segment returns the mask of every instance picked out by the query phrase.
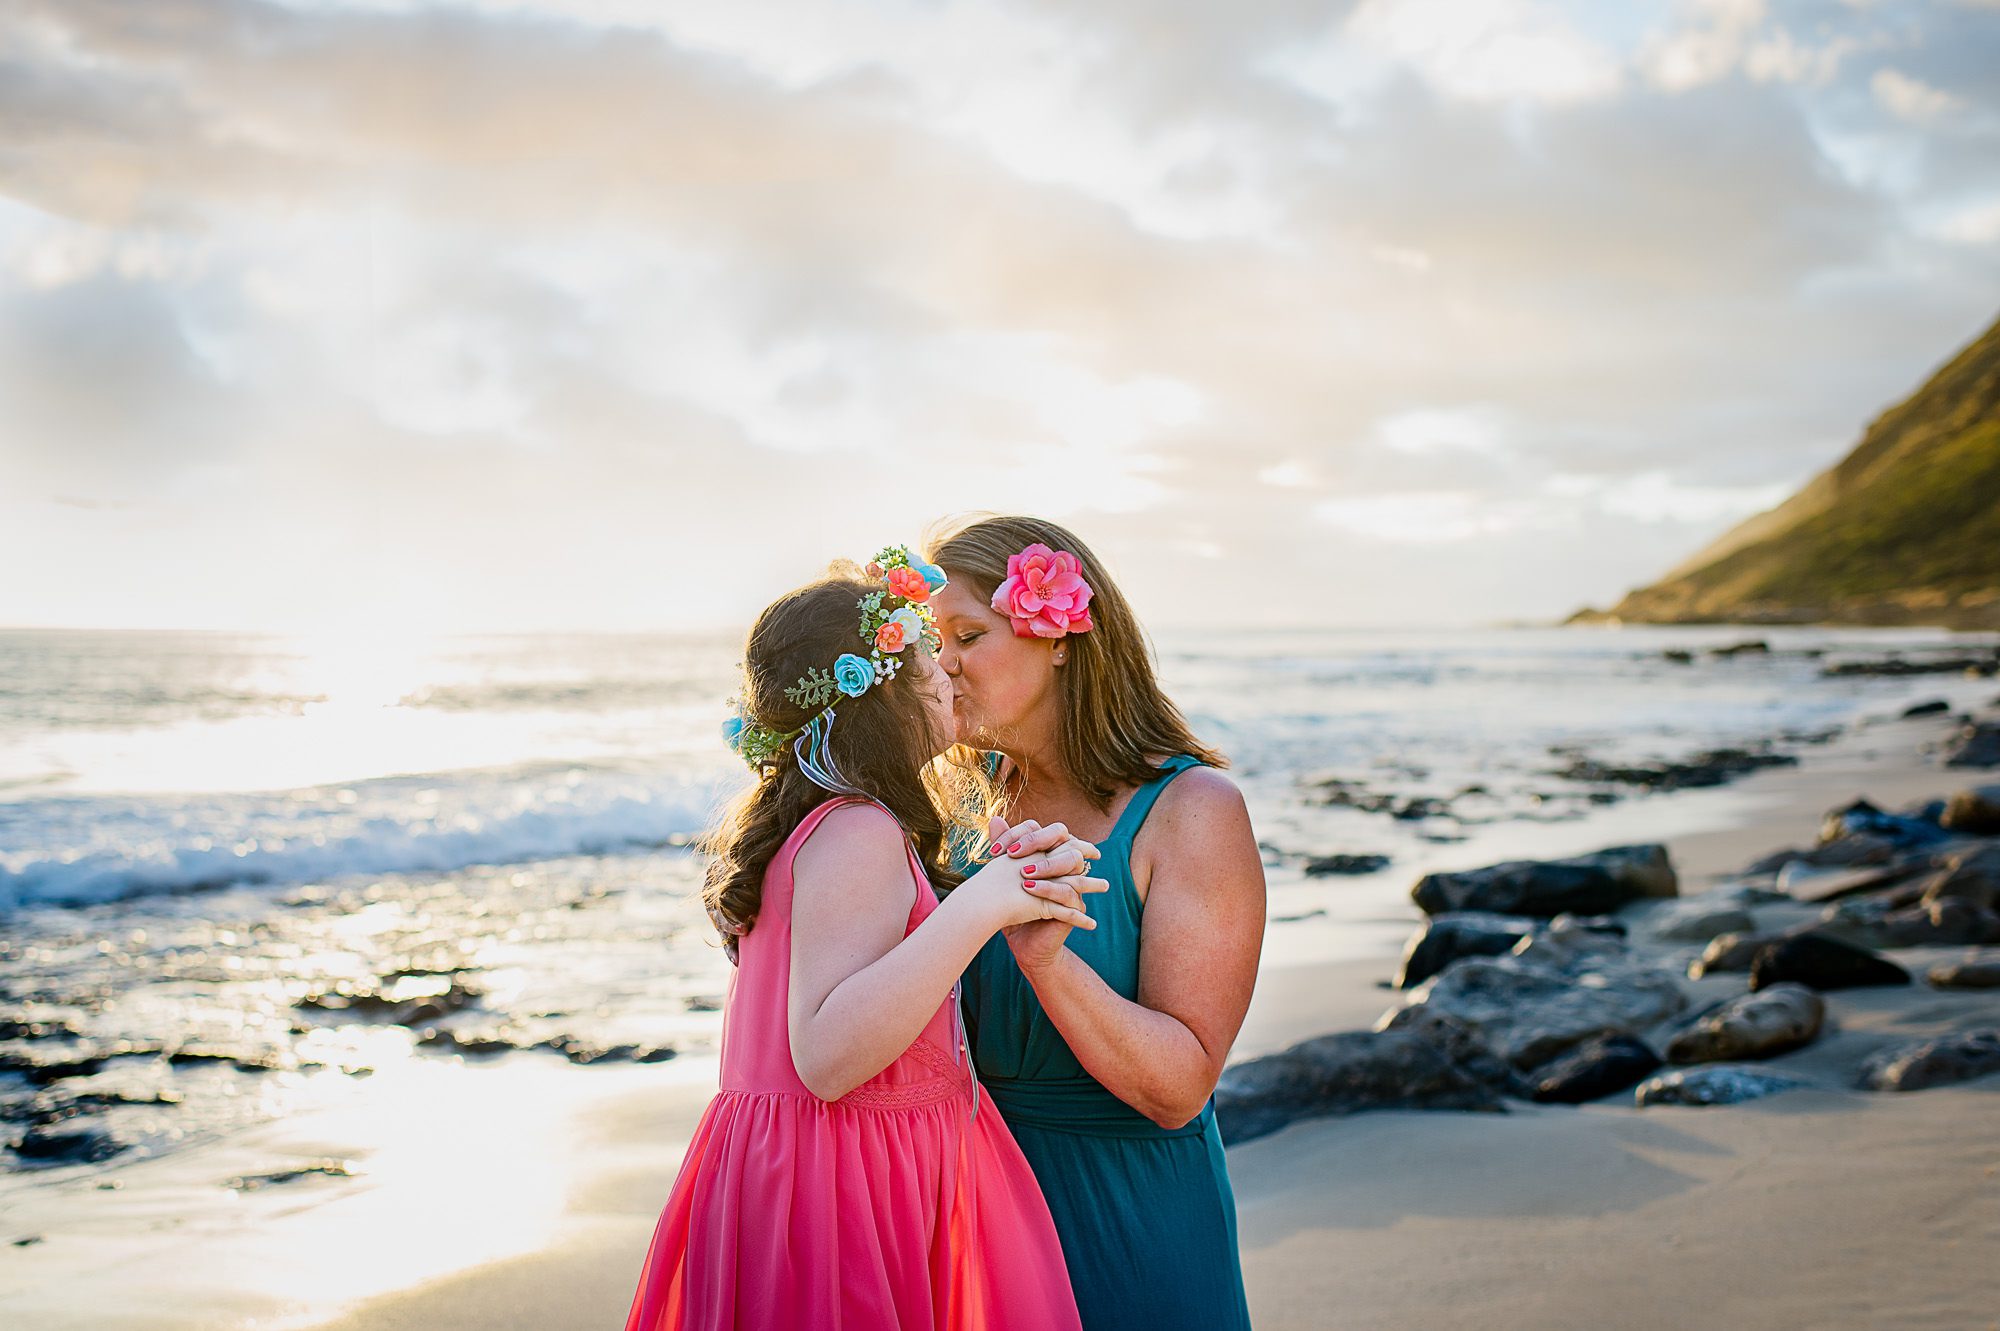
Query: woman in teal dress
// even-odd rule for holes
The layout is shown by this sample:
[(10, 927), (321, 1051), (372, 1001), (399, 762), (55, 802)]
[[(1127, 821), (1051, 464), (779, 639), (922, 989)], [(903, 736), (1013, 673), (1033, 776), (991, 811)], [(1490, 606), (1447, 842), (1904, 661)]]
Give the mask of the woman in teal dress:
[(1091, 873), (1111, 886), (1090, 902), (1094, 931), (1026, 925), (988, 943), (964, 975), (966, 1027), (980, 1079), (1032, 1166), (1054, 1217), (1085, 1331), (1248, 1328), (1233, 1201), (1211, 1095), (1250, 999), (1265, 920), (1262, 863), (1240, 794), (1158, 686), (1140, 625), (1100, 564), (1070, 532), (1040, 519), (993, 516), (961, 526), (929, 542), (929, 557), (951, 580), (934, 605), (944, 644), (938, 659), (952, 679), (959, 740), (985, 751), (1001, 794), (986, 853), (1012, 854), (1051, 874), (1094, 857)]

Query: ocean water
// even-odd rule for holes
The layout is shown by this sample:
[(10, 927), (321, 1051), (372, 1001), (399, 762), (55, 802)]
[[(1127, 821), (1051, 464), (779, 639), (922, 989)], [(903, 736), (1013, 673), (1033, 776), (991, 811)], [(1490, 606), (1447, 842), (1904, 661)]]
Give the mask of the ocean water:
[[(505, 1055), (604, 1062), (700, 1049), (713, 1040), (726, 967), (692, 898), (700, 867), (686, 844), (745, 775), (715, 736), (733, 685), (737, 641), (729, 635), (492, 637), (370, 644), (218, 634), (9, 631), (0, 639), (0, 1135), (12, 1147), (31, 1129), (102, 1131), (119, 1160), (156, 1152), (354, 1089), (386, 1060), (459, 1056), (469, 1040)], [(1200, 735), (1228, 753), (1249, 800), (1272, 877), (1272, 936), (1331, 937), (1342, 921), (1403, 914), (1413, 873), (1551, 822), (1585, 822), (1635, 790), (1560, 776), (1571, 759), (1655, 761), (1733, 745), (1797, 752), (1834, 730), (1932, 696), (1963, 705), (2000, 689), (1991, 679), (1824, 677), (1832, 659), (1958, 650), (1974, 639), (1920, 631), (1514, 629), (1374, 632), (1301, 630), (1159, 635), (1161, 675)], [(1354, 878), (1306, 878), (1307, 858), (1340, 852), (1385, 855), (1387, 868)], [(1755, 637), (1771, 650), (1724, 657), (1711, 649)], [(50, 1075), (61, 1060), (91, 1060), (82, 1073)], [(9, 1150), (0, 1169), (32, 1163)]]

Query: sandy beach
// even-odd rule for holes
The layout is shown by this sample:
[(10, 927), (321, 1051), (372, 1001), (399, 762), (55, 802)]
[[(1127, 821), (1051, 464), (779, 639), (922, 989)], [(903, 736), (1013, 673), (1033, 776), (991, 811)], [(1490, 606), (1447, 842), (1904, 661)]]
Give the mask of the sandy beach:
[[(2000, 1077), (1903, 1095), (1848, 1090), (1853, 1065), (1887, 1041), (2000, 1022), (2000, 998), (1917, 986), (1829, 994), (1829, 1034), (1778, 1063), (1810, 1088), (1735, 1107), (1634, 1109), (1629, 1094), (1579, 1108), (1510, 1102), (1510, 1113), (1382, 1112), (1301, 1121), (1230, 1150), (1252, 1312), (1259, 1328), (1354, 1327), (1991, 1327), (2000, 1315)], [(621, 1325), (643, 1248), (715, 1075), (711, 1060), (689, 1056), (658, 1066), (611, 1069), (543, 1095), (568, 1069), (513, 1060), (410, 1077), (380, 1094), (408, 1097), (404, 1112), (296, 1116), (199, 1150), (0, 1194), (0, 1304), (9, 1325), (46, 1331), (252, 1327), (361, 1331), (605, 1327)], [(1547, 856), (1611, 843), (1649, 822), (1666, 826), (1684, 897), (1704, 891), (1775, 847), (1811, 844), (1824, 811), (1863, 794), (1887, 808), (1975, 783), (1978, 773), (1943, 770), (1934, 751), (1947, 721), (1877, 721), (1724, 788), (1626, 802), (1612, 820), (1532, 829)], [(1367, 955), (1301, 964), (1270, 956), (1235, 1056), (1248, 1059), (1328, 1031), (1367, 1028), (1395, 999), (1384, 987), (1416, 913), (1369, 929)], [(260, 1190), (216, 1186), (274, 1157), (351, 1161), (354, 1177), (310, 1177)], [(1912, 969), (1963, 950), (1900, 949), (1893, 955)], [(1718, 997), (1742, 976), (1688, 982), (1697, 996)]]
[[(1897, 1096), (1845, 1089), (1845, 1072), (1881, 1044), (2000, 1021), (2000, 1002), (1918, 986), (1830, 994), (1831, 1033), (1777, 1064), (1820, 1087), (1730, 1107), (1633, 1109), (1628, 1096), (1580, 1107), (1511, 1104), (1508, 1115), (1384, 1112), (1304, 1122), (1230, 1150), (1253, 1316), (1259, 1328), (1521, 1327), (1526, 1328), (1662, 1328), (1701, 1324), (1781, 1328), (1986, 1328), (2000, 1321), (2000, 1077)], [(1704, 890), (1780, 844), (1810, 844), (1821, 813), (1862, 794), (1889, 808), (1969, 783), (1916, 753), (1940, 728), (1914, 721), (1864, 729), (1793, 767), (1756, 773), (1722, 795), (1740, 819), (1668, 839), (1687, 896)], [(1349, 974), (1274, 974), (1259, 993), (1262, 1027), (1245, 1033), (1246, 1047), (1317, 1000), (1331, 1010), (1325, 1030), (1366, 1025), (1387, 1004), (1364, 966)], [(1962, 949), (1901, 949), (1894, 955), (1912, 969)]]

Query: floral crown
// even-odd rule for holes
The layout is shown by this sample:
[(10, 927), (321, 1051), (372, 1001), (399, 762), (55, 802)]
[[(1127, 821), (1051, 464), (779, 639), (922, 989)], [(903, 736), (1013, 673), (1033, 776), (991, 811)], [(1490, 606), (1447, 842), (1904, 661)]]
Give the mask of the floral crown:
[(943, 571), (914, 557), (906, 546), (885, 547), (864, 568), (869, 578), (883, 581), (886, 589), (858, 598), (858, 634), (869, 647), (867, 656), (851, 652), (840, 654), (829, 669), (816, 667), (784, 690), (785, 697), (800, 707), (815, 709), (813, 716), (799, 726), (782, 732), (752, 721), (741, 698), (734, 700), (736, 714), (723, 722), (723, 739), (754, 769), (760, 769), (793, 746), (809, 776), (826, 769), (823, 744), (837, 705), (843, 698), (860, 696), (872, 686), (894, 678), (904, 662), (903, 650), (920, 639), (935, 652), (941, 645), (929, 599), (948, 583)]

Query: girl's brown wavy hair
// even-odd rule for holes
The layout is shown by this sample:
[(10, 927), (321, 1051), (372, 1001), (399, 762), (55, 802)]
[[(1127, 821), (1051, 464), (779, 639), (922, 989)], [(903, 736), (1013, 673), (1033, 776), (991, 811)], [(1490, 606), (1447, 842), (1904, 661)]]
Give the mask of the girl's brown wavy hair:
[[(955, 837), (968, 846), (983, 828), (977, 816), (990, 797), (990, 785), (978, 767), (933, 757), (941, 741), (933, 734), (918, 680), (937, 663), (908, 661), (896, 677), (839, 701), (827, 745), (840, 774), (861, 792), (885, 805), (901, 825), (936, 891), (947, 892), (966, 876), (953, 870), (950, 849)], [(803, 724), (816, 712), (787, 698), (784, 691), (813, 669), (828, 670), (842, 653), (868, 651), (859, 631), (859, 599), (883, 588), (850, 562), (833, 564), (826, 576), (779, 598), (759, 615), (744, 644), (741, 696), (748, 718), (783, 733)], [(759, 768), (751, 786), (726, 806), (698, 847), (708, 855), (702, 897), (733, 961), (736, 936), (750, 931), (760, 910), (765, 872), (788, 836), (816, 806), (836, 796), (802, 774), (789, 748)]]
[(1045, 519), (1015, 515), (976, 515), (943, 520), (923, 535), (926, 558), (987, 602), (1007, 575), (1008, 559), (1035, 542), (1074, 554), (1093, 593), (1089, 608), (1093, 629), (1066, 637), (1067, 661), (1059, 672), (1062, 703), (1061, 757), (1068, 775), (1101, 811), (1107, 811), (1120, 788), (1144, 784), (1159, 774), (1153, 758), (1184, 753), (1213, 768), (1228, 767), (1227, 757), (1196, 739), (1180, 710), (1158, 686), (1153, 649), (1131, 607), (1102, 562), (1073, 532)]

